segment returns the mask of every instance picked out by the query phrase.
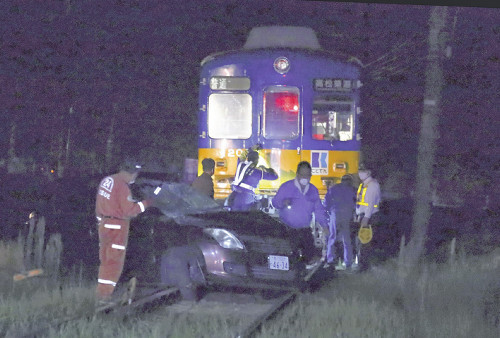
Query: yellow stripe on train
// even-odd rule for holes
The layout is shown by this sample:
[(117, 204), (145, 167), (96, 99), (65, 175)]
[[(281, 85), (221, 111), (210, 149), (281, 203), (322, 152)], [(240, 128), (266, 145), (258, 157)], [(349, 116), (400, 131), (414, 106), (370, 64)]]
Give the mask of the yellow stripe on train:
[[(313, 173), (311, 181), (318, 189), (322, 198), (326, 193), (329, 186), (338, 182), (343, 175), (357, 173), (359, 158), (359, 151), (352, 151), (302, 150), (298, 152), (297, 150), (287, 150), (275, 148), (271, 149), (263, 149), (259, 151), (260, 156), (259, 165), (273, 168), (278, 174), (279, 178), (273, 181), (262, 180), (255, 194), (274, 195), (281, 184), (295, 177), (297, 165), (300, 161), (307, 161), (313, 165)], [(211, 158), (215, 160), (215, 172), (213, 178), (214, 182), (215, 198), (219, 199), (227, 197), (231, 191), (231, 183), (234, 177), (239, 157), (244, 159), (245, 153), (245, 149), (219, 149), (201, 148), (198, 153), (198, 176), (202, 173), (201, 161), (205, 158)], [(322, 160), (323, 165), (311, 159), (319, 156)]]

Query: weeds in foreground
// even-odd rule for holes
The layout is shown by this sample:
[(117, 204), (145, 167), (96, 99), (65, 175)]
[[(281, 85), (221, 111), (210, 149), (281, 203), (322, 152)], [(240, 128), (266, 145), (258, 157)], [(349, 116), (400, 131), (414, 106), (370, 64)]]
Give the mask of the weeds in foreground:
[(263, 329), (261, 337), (473, 337), (498, 337), (500, 333), (500, 282), (497, 278), (500, 274), (500, 249), (491, 254), (479, 257), (468, 257), (461, 259), (461, 264), (423, 264), (403, 278), (398, 272), (398, 261), (392, 261), (367, 273), (355, 275), (344, 275), (332, 281), (317, 294), (305, 295), (277, 319)]
[[(490, 254), (478, 257), (463, 257), (445, 264), (423, 264), (414, 270), (402, 275), (396, 259), (365, 273), (339, 276), (323, 286), (321, 290), (312, 294), (304, 293), (273, 320), (265, 325), (260, 333), (260, 337), (487, 337), (497, 337), (500, 333), (500, 285), (498, 279), (500, 272), (500, 249)], [(132, 337), (234, 337), (238, 321), (228, 316), (206, 315), (182, 315), (170, 313), (167, 309), (126, 319), (109, 316), (97, 316), (93, 314), (94, 283), (54, 283), (53, 279), (36, 277), (13, 285), (11, 291), (0, 298), (0, 334), (14, 336), (34, 330), (40, 323), (60, 322), (38, 337), (94, 337), (109, 336)], [(0, 254), (10, 250), (16, 251), (15, 246), (2, 244), (0, 248)], [(76, 321), (64, 321), (64, 319), (82, 317)]]
[(23, 247), (19, 243), (5, 242), (0, 242), (0, 295), (7, 290), (9, 290), (12, 288), (13, 280), (13, 275), (17, 272), (22, 271), (19, 269), (24, 269), (23, 254)]

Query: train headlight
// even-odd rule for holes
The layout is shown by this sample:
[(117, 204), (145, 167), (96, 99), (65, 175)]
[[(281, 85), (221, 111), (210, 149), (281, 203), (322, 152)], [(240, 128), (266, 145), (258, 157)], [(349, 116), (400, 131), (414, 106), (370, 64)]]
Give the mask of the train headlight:
[(276, 72), (280, 73), (278, 74), (283, 74), (288, 72), (290, 68), (290, 64), (289, 60), (285, 57), (280, 57), (276, 58), (273, 65)]

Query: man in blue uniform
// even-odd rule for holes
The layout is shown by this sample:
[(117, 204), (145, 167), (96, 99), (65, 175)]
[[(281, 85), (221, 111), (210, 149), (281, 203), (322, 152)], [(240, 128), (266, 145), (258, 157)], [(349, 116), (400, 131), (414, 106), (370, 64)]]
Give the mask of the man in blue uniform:
[(239, 163), (237, 167), (236, 174), (232, 186), (233, 191), (228, 200), (228, 205), (232, 211), (241, 211), (250, 210), (255, 207), (255, 191), (261, 179), (268, 180), (274, 180), (278, 178), (277, 174), (273, 169), (262, 166), (257, 167), (259, 159), (259, 155), (257, 151), (251, 149), (248, 153), (246, 160)]
[(294, 237), (303, 245), (306, 255), (310, 257), (314, 256), (316, 249), (314, 245), (314, 240), (312, 235), (311, 226), (312, 217), (314, 212), (315, 219), (323, 228), (324, 233), (328, 235), (328, 221), (324, 206), (321, 202), (318, 190), (310, 181), (312, 174), (310, 162), (304, 161), (298, 164), (296, 175), (295, 179), (290, 180), (282, 184), (278, 190), (272, 201), (273, 206), (279, 210), (280, 219), (292, 228), (297, 229), (298, 233)]
[(344, 262), (346, 269), (350, 269), (352, 263), (353, 249), (352, 245), (350, 225), (353, 219), (356, 202), (356, 192), (353, 186), (353, 179), (351, 175), (344, 175), (339, 184), (336, 184), (329, 188), (325, 198), (325, 206), (330, 215), (330, 234), (328, 238), (325, 267), (329, 267), (334, 265), (335, 255), (335, 243), (337, 234), (343, 242), (344, 258)]

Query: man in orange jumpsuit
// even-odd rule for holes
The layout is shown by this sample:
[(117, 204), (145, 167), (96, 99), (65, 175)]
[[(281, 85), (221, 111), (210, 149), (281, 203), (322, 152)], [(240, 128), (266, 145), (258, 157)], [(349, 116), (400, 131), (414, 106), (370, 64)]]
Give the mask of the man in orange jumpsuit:
[(129, 184), (133, 183), (142, 167), (129, 159), (122, 164), (119, 172), (115, 174), (104, 178), (99, 185), (96, 198), (96, 216), (98, 221), (99, 245), (99, 255), (100, 263), (96, 293), (99, 301), (105, 301), (109, 300), (120, 277), (123, 269), (128, 239), (130, 219), (142, 212), (152, 203), (148, 200), (137, 202), (132, 200)]

